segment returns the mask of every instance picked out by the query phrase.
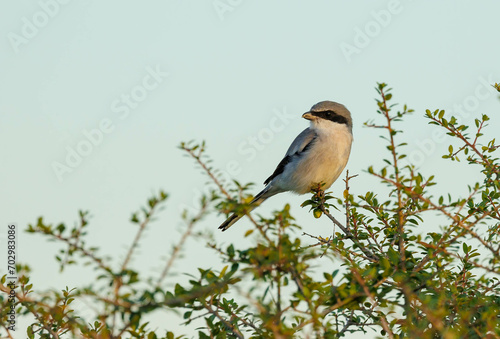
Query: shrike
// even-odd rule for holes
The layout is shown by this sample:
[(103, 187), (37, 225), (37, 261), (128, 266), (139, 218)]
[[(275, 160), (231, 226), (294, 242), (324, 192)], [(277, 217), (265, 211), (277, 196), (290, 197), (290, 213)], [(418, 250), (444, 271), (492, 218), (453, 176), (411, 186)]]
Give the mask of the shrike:
[[(269, 197), (282, 192), (290, 191), (300, 194), (308, 193), (317, 184), (324, 183), (323, 189), (329, 188), (341, 174), (347, 163), (350, 154), (351, 146), (353, 140), (351, 115), (347, 108), (341, 104), (330, 101), (322, 101), (313, 106), (308, 112), (304, 113), (302, 117), (310, 121), (310, 126), (300, 133), (291, 144), (284, 157), (272, 175), (264, 182), (265, 188), (257, 194), (250, 204), (249, 212), (258, 206)], [(223, 232), (246, 214), (234, 213), (219, 227)]]

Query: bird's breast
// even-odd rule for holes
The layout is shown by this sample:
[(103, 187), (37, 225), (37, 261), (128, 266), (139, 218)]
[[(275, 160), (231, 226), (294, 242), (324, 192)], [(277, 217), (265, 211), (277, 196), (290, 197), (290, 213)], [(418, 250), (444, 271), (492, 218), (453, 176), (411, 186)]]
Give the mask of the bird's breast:
[(294, 191), (300, 194), (304, 194), (310, 191), (312, 186), (321, 182), (325, 183), (324, 189), (329, 188), (341, 174), (347, 163), (350, 153), (353, 138), (351, 133), (345, 125), (334, 126), (336, 127), (317, 131), (317, 138), (314, 143), (302, 160), (297, 163), (296, 171), (294, 171), (292, 181), (296, 183)]

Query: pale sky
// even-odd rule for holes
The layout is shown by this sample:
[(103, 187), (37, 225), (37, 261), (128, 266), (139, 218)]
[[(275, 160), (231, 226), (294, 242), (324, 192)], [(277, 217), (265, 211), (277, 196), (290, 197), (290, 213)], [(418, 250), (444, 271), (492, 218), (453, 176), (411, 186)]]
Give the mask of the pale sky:
[[(1, 231), (8, 222), (16, 222), (21, 230), (41, 216), (51, 223), (65, 222), (70, 227), (76, 222), (78, 209), (91, 210), (88, 242), (119, 263), (137, 229), (127, 221), (152, 193), (162, 188), (170, 194), (166, 209), (148, 231), (132, 266), (147, 276), (156, 276), (183, 226), (178, 215), (182, 208), (193, 206), (193, 196), (198, 196), (207, 180), (176, 147), (181, 141), (206, 140), (214, 164), (242, 183), (254, 182), (257, 194), (295, 136), (308, 125), (300, 115), (320, 100), (343, 102), (353, 115), (355, 140), (347, 169), (360, 176), (351, 185), (353, 195), (377, 189), (376, 181), (365, 172), (370, 164), (380, 165), (385, 146), (376, 131), (362, 127), (363, 122), (376, 117), (376, 82), (387, 82), (393, 89), (394, 103), (407, 104), (417, 111), (401, 126), (410, 158), (425, 174), (435, 173), (442, 190), (465, 194), (467, 188), (454, 183), (472, 183), (471, 170), (441, 159), (449, 144), (422, 118), (426, 109), (445, 109), (470, 123), (483, 112), (492, 118), (488, 136), (494, 136), (500, 128), (499, 99), (489, 84), (500, 81), (498, 20), (500, 11), (499, 1), (285, 1), (216, 0), (212, 1), (117, 1), (19, 0), (0, 3), (0, 123)], [(54, 257), (61, 246), (36, 235), (19, 232), (18, 258), (33, 267), (32, 280), (37, 290), (82, 286), (94, 280), (94, 273), (87, 268), (72, 267), (60, 275)], [(289, 202), (299, 224), (315, 226), (310, 232), (327, 235), (331, 225), (325, 220), (315, 221), (299, 204), (307, 198), (284, 193), (269, 200), (257, 213), (267, 214)], [(220, 269), (222, 265), (201, 243), (189, 242), (183, 259), (176, 267), (177, 272), (195, 272), (197, 267)], [(244, 220), (227, 232), (214, 234), (221, 245), (240, 241), (250, 224)], [(200, 229), (215, 229), (225, 217), (213, 215), (199, 224)], [(168, 326), (178, 334), (193, 334), (193, 329), (174, 325), (170, 317)], [(343, 184), (340, 180), (331, 187), (336, 195), (341, 195)], [(4, 274), (6, 261), (0, 257), (0, 276)], [(163, 319), (154, 319), (159, 329), (166, 325)], [(2, 230), (0, 253), (5, 253)]]

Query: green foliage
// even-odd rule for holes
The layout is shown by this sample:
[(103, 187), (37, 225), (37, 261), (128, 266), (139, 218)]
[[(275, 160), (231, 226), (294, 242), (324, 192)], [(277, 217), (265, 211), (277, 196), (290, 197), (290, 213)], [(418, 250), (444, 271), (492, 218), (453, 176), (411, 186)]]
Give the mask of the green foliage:
[[(357, 176), (346, 175), (343, 199), (336, 199), (319, 184), (304, 203), (315, 218), (328, 218), (332, 223), (333, 235), (323, 236), (304, 233), (293, 217), (288, 204), (270, 216), (248, 216), (252, 226), (244, 235), (251, 240), (244, 245), (239, 241), (223, 246), (211, 237), (207, 244), (218, 258), (212, 268), (200, 268), (187, 282), (165, 289), (163, 284), (188, 238), (196, 236), (194, 229), (208, 213), (217, 212), (225, 214), (248, 211), (251, 184), (225, 183), (206, 155), (206, 144), (181, 143), (180, 149), (197, 164), (208, 177), (212, 189), (202, 198), (199, 212), (194, 215), (183, 213), (185, 232), (174, 247), (159, 277), (147, 279), (128, 265), (145, 229), (168, 197), (162, 192), (148, 200), (146, 207), (131, 216), (131, 222), (138, 224), (138, 232), (123, 263), (115, 268), (110, 258), (101, 257), (96, 249), (85, 244), (89, 213), (80, 211), (78, 225), (69, 230), (64, 224), (53, 226), (40, 218), (37, 223), (28, 227), (28, 232), (42, 235), (65, 246), (56, 256), (62, 270), (68, 265), (77, 265), (80, 259), (96, 268), (98, 285), (65, 289), (61, 291), (35, 292), (29, 278), (29, 267), (19, 265), (20, 276), (17, 307), (19, 316), (33, 315), (36, 320), (26, 331), (29, 338), (81, 337), (94, 338), (182, 338), (173, 333), (153, 331), (148, 324), (148, 314), (158, 310), (176, 311), (182, 315), (185, 326), (196, 330), (199, 338), (274, 338), (297, 337), (337, 338), (356, 332), (399, 338), (478, 338), (500, 337), (500, 164), (495, 155), (499, 146), (495, 140), (484, 140), (483, 133), (490, 119), (484, 114), (469, 126), (441, 110), (427, 110), (425, 116), (429, 123), (445, 130), (451, 143), (442, 161), (458, 161), (477, 170), (476, 182), (457, 181), (457, 185), (468, 185), (469, 193), (466, 197), (455, 197), (431, 187), (437, 184), (433, 175), (425, 175), (406, 162), (405, 143), (395, 140), (404, 137), (397, 126), (413, 110), (391, 104), (392, 94), (385, 84), (378, 84), (377, 118), (364, 125), (381, 132), (387, 143), (383, 168), (367, 168), (367, 175), (390, 188), (388, 196), (371, 191), (352, 193), (348, 183)], [(92, 323), (83, 321), (71, 306), (81, 298), (90, 298), (99, 312)], [(7, 300), (0, 293), (0, 323), (5, 324)], [(330, 213), (332, 207), (346, 214), (342, 223)], [(6, 292), (5, 277), (1, 280), (0, 289)], [(7, 337), (12, 334), (3, 327)]]

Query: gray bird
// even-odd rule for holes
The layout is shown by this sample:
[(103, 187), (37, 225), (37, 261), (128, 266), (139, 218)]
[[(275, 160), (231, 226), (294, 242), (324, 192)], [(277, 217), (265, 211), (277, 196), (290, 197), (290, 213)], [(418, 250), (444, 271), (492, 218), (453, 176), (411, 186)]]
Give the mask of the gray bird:
[[(279, 193), (289, 191), (299, 194), (309, 193), (313, 187), (320, 183), (324, 183), (323, 189), (328, 189), (341, 174), (347, 163), (350, 154), (351, 146), (353, 140), (351, 115), (347, 108), (341, 104), (330, 101), (322, 101), (313, 106), (308, 112), (304, 113), (302, 117), (310, 121), (310, 126), (300, 133), (291, 144), (284, 157), (274, 172), (263, 184), (267, 186), (251, 201), (249, 212), (258, 206), (268, 198)], [(224, 231), (245, 215), (234, 213), (224, 222), (218, 228)]]

